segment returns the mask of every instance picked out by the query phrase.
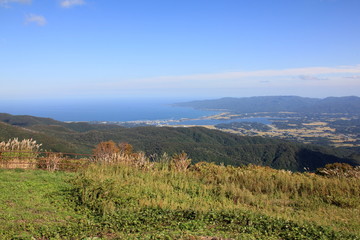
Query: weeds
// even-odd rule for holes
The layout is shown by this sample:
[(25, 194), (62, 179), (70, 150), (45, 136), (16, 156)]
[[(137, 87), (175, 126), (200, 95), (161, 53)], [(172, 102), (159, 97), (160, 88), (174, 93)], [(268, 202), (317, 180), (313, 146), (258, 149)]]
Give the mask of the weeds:
[(29, 139), (24, 139), (20, 141), (16, 138), (10, 139), (6, 142), (0, 142), (0, 161), (1, 159), (0, 165), (1, 167), (12, 168), (20, 168), (18, 167), (27, 168), (33, 168), (39, 151), (42, 144), (37, 144), (35, 140)]
[[(330, 236), (345, 236), (333, 230), (349, 231), (359, 234), (360, 223), (357, 218), (356, 212), (360, 210), (359, 204), (360, 192), (360, 182), (354, 178), (331, 179), (308, 173), (296, 173), (255, 166), (238, 167), (220, 166), (209, 163), (198, 163), (183, 171), (171, 168), (172, 161), (170, 157), (166, 155), (160, 158), (159, 162), (155, 162), (153, 168), (146, 170), (122, 163), (107, 165), (93, 165), (80, 174), (74, 181), (80, 205), (85, 205), (98, 216), (112, 226), (117, 231), (129, 231), (125, 229), (149, 228), (143, 231), (165, 231), (164, 229), (175, 228), (180, 231), (204, 231), (211, 225), (212, 220), (206, 216), (211, 213), (221, 216), (225, 212), (232, 212), (227, 219), (213, 222), (215, 229), (232, 233), (243, 234), (248, 233), (255, 234), (258, 230), (259, 240), (265, 236), (271, 236), (275, 239), (317, 239), (321, 235), (325, 239), (335, 239)], [(171, 214), (183, 214), (192, 213), (182, 222)], [(149, 209), (153, 217), (143, 216), (145, 209)], [(245, 223), (240, 223), (235, 219), (244, 215)], [(249, 214), (244, 213), (244, 209), (251, 210)], [(159, 216), (156, 211), (165, 211)], [(267, 225), (276, 230), (267, 229)], [(323, 229), (318, 225), (327, 226)], [(343, 216), (340, 221), (338, 216)]]
[(333, 164), (328, 164), (323, 168), (321, 168), (317, 169), (317, 174), (329, 177), (348, 178), (356, 178), (360, 179), (360, 166), (358, 166), (354, 167), (348, 164), (344, 163), (335, 163)]
[[(104, 164), (118, 164), (120, 163), (136, 167), (140, 169), (149, 170), (154, 169), (154, 162), (150, 160), (150, 158), (146, 156), (144, 152), (133, 152), (133, 148), (130, 144), (126, 143), (121, 143), (117, 145), (112, 141), (99, 143), (93, 151), (95, 156), (92, 160), (94, 162)], [(191, 160), (185, 152), (178, 154), (174, 154), (171, 158), (166, 152), (158, 159), (156, 159), (156, 156), (150, 156), (157, 162), (159, 162), (160, 168), (164, 169), (173, 169), (177, 171), (186, 171), (189, 167), (191, 163)]]
[(36, 168), (51, 171), (76, 171), (83, 168), (88, 165), (89, 159), (85, 158), (79, 159), (70, 158), (64, 154), (60, 153), (48, 152), (40, 152), (40, 148), (43, 144), (37, 144), (35, 140), (29, 139), (24, 139), (20, 141), (16, 138), (8, 140), (7, 142), (0, 142), (0, 168), (15, 169), (19, 168), (26, 169), (34, 169)]
[[(52, 202), (60, 209), (76, 209), (76, 214), (69, 213), (69, 225), (65, 219), (57, 222), (52, 219), (50, 224), (27, 224), (12, 226), (7, 223), (5, 231), (0, 231), (0, 236), (11, 236), (5, 232), (19, 230), (28, 238), (34, 237), (40, 239), (86, 239), (86, 237), (100, 237), (104, 239), (205, 239), (201, 236), (216, 236), (234, 239), (360, 239), (360, 223), (358, 218), (360, 193), (360, 179), (350, 175), (343, 177), (334, 177), (322, 176), (312, 173), (296, 173), (251, 165), (241, 167), (223, 166), (203, 162), (190, 166), (191, 159), (184, 153), (173, 155), (152, 156), (151, 160), (142, 152), (134, 152), (131, 145), (110, 143), (109, 142), (96, 148), (92, 164), (76, 173), (67, 183), (67, 190), (58, 191), (59, 199), (54, 193), (42, 196), (50, 197)], [(73, 161), (61, 155), (50, 155), (42, 160), (42, 167), (52, 171), (61, 170), (63, 161)], [(3, 199), (1, 204), (7, 206), (15, 203)], [(28, 172), (17, 170), (13, 173), (24, 175)], [(42, 185), (34, 184), (35, 188), (44, 189)], [(30, 180), (25, 186), (33, 184)], [(340, 165), (345, 169), (349, 167)]]
[(170, 162), (170, 168), (175, 170), (178, 171), (186, 171), (189, 167), (191, 163), (191, 160), (185, 152), (182, 152), (182, 153), (174, 155)]

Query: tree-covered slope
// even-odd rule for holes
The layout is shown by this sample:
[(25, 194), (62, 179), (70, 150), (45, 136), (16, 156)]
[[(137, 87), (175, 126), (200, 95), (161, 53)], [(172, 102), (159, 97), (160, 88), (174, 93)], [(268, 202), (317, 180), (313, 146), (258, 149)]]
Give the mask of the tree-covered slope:
[[(194, 162), (204, 161), (234, 165), (253, 164), (269, 166), (279, 169), (286, 169), (296, 171), (301, 171), (305, 169), (314, 170), (328, 163), (343, 162), (355, 165), (360, 164), (359, 156), (349, 151), (332, 148), (301, 144), (268, 138), (240, 136), (220, 131), (197, 127), (188, 128), (158, 127), (146, 127), (128, 128), (112, 125), (103, 125), (83, 123), (67, 123), (55, 121), (40, 122), (44, 120), (32, 116), (31, 121), (37, 120), (41, 124), (32, 124), (23, 122), (23, 127), (14, 126), (7, 123), (0, 123), (0, 140), (6, 140), (13, 137), (26, 138), (32, 138), (43, 144), (43, 148), (48, 150), (84, 153), (90, 153), (95, 145), (103, 141), (127, 142), (133, 145), (136, 150), (145, 152), (149, 154), (161, 154), (165, 152), (172, 154), (184, 151), (190, 155)], [(17, 122), (17, 116), (8, 116), (9, 122)]]
[(34, 130), (16, 126), (14, 126), (1, 122), (0, 123), (0, 141), (6, 141), (12, 138), (27, 139), (31, 138), (37, 141), (38, 143), (42, 143), (42, 149), (44, 150), (60, 152), (76, 152), (80, 150), (82, 146), (78, 146), (70, 142), (65, 140), (58, 137), (54, 137), (47, 133), (35, 131)]
[(309, 106), (301, 108), (298, 109), (299, 112), (312, 113), (338, 113), (355, 114), (359, 114), (360, 112), (360, 97), (350, 96), (348, 97), (329, 97), (321, 100)]

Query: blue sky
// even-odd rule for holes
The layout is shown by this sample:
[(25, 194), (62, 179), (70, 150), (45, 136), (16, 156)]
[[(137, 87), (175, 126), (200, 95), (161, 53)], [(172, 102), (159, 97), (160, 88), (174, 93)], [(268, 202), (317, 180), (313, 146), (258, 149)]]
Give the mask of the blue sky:
[(258, 96), (271, 95), (295, 95), (313, 97), (360, 95), (360, 0), (234, 0), (141, 0), (0, 0), (0, 99), (98, 98), (113, 97), (182, 97), (198, 99), (205, 98)]

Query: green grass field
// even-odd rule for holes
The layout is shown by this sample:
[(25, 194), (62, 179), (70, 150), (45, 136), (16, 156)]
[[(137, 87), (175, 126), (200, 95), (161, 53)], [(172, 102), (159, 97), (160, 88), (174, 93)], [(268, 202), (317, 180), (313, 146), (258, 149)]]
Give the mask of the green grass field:
[(80, 239), (86, 236), (90, 232), (88, 219), (84, 214), (77, 212), (75, 203), (71, 200), (70, 193), (72, 186), (67, 181), (75, 175), (71, 173), (57, 172), (53, 173), (41, 170), (30, 170), (17, 169), (13, 170), (0, 170), (0, 239)]
[(39, 170), (0, 170), (0, 239), (192, 239), (205, 239), (211, 237), (238, 239), (360, 239), (359, 201), (360, 197), (360, 179), (338, 178), (329, 178), (307, 173), (296, 173), (255, 166), (241, 167), (219, 166), (207, 163), (200, 163), (190, 167), (187, 171), (170, 170), (163, 165), (155, 164), (152, 169), (143, 170), (132, 166), (122, 164), (104, 165), (94, 165), (78, 173), (50, 172)]

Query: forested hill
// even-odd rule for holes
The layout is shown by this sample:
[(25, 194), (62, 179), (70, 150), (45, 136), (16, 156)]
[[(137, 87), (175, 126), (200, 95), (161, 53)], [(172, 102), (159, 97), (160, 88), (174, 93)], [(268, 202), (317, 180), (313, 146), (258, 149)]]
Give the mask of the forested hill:
[(360, 97), (353, 96), (345, 97), (330, 97), (322, 99), (314, 98), (307, 98), (295, 96), (265, 96), (261, 97), (231, 98), (224, 98), (212, 100), (207, 100), (178, 103), (174, 105), (178, 106), (189, 107), (200, 109), (209, 109), (222, 110), (239, 113), (271, 112), (288, 112), (311, 113), (341, 113), (360, 114)]
[(352, 152), (333, 148), (301, 144), (268, 138), (252, 137), (244, 137), (215, 130), (198, 127), (189, 128), (159, 127), (148, 127), (126, 128), (114, 125), (104, 125), (84, 123), (68, 123), (56, 121), (51, 119), (28, 116), (15, 116), (7, 114), (0, 114), (0, 141), (5, 141), (11, 138), (32, 138), (43, 144), (43, 149), (65, 152), (90, 153), (96, 144), (102, 141), (112, 140), (116, 142), (127, 142), (133, 145), (137, 151), (145, 151), (148, 155), (166, 152), (170, 154), (186, 151), (195, 162), (203, 161), (235, 165), (250, 164), (264, 165), (279, 169), (286, 169), (296, 171), (302, 171), (306, 169), (314, 170), (328, 163), (343, 162), (355, 165), (360, 165), (360, 156)]

